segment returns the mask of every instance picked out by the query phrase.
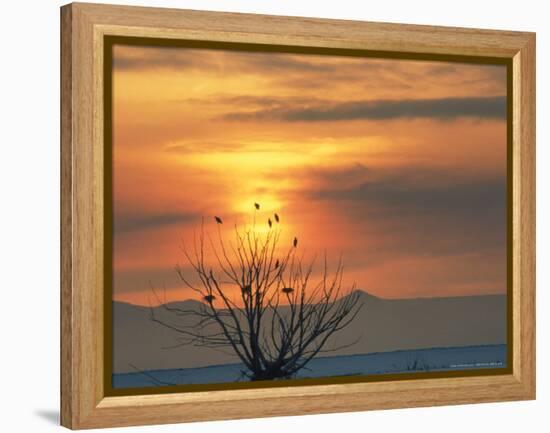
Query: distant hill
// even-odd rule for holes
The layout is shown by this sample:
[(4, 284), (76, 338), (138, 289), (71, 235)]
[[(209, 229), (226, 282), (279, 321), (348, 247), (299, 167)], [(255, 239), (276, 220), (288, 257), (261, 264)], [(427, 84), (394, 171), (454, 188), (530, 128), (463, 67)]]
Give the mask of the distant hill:
[[(498, 295), (434, 298), (399, 299), (393, 300), (379, 298), (365, 292), (360, 292), (360, 299), (363, 304), (362, 310), (350, 326), (336, 334), (329, 340), (327, 348), (344, 345), (361, 336), (360, 341), (351, 347), (331, 353), (330, 356), (392, 351), (396, 350), (498, 344), (506, 343), (506, 296)], [(177, 333), (151, 321), (149, 308), (113, 301), (113, 340), (114, 373), (134, 372), (132, 365), (142, 370), (187, 368), (229, 363), (239, 361), (227, 348), (227, 353), (212, 349), (189, 346), (167, 348), (178, 344)], [(189, 300), (169, 305), (195, 310), (201, 304), (197, 301)], [(162, 307), (155, 307), (155, 315), (162, 317), (166, 313)]]

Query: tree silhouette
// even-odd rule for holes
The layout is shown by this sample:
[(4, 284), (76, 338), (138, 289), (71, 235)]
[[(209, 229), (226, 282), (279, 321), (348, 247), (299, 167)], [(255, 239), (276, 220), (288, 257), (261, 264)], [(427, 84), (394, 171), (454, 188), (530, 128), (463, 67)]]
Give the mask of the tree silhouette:
[[(304, 255), (298, 255), (298, 240), (296, 236), (284, 254), (277, 248), (281, 240), (280, 215), (274, 214), (275, 224), (268, 218), (268, 230), (263, 234), (256, 228), (256, 215), (261, 205), (254, 203), (254, 225), (242, 228), (234, 226), (233, 237), (229, 242), (222, 237), (220, 217), (215, 217), (217, 224), (217, 236), (213, 237), (204, 232), (204, 220), (200, 232), (194, 239), (192, 251), (184, 247), (183, 252), (194, 277), (193, 281), (179, 265), (176, 270), (183, 283), (199, 295), (202, 301), (198, 308), (179, 308), (169, 304), (163, 304), (171, 319), (156, 316), (151, 308), (152, 320), (175, 331), (179, 337), (180, 345), (192, 345), (217, 349), (231, 348), (244, 365), (243, 375), (251, 380), (268, 380), (292, 377), (317, 355), (350, 346), (357, 341), (342, 346), (327, 348), (327, 342), (330, 337), (347, 326), (354, 320), (362, 306), (354, 285), (347, 291), (342, 290), (343, 266), (341, 258), (334, 271), (330, 274), (325, 253), (321, 274), (316, 283), (312, 281), (315, 259), (304, 264)], [(209, 265), (208, 255), (210, 251), (210, 259), (215, 265)]]

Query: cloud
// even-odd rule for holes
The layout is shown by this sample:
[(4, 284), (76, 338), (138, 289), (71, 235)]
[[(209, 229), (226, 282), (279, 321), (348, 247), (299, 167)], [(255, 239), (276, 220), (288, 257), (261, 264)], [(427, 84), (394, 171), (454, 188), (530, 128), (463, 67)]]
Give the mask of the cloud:
[[(293, 172), (288, 174), (288, 178), (295, 184), (305, 186), (305, 189), (309, 188), (316, 191), (314, 194), (324, 191), (346, 191), (364, 183), (368, 180), (373, 171), (370, 168), (359, 162), (349, 164), (330, 166), (307, 166), (295, 173)], [(272, 175), (272, 181), (275, 182), (282, 176), (278, 173)]]
[(115, 269), (113, 282), (116, 293), (146, 292), (154, 302), (156, 296), (163, 297), (164, 293), (164, 289), (171, 289), (184, 286), (176, 270), (176, 265), (192, 284), (199, 283), (198, 279), (192, 266), (185, 263), (181, 264), (175, 264), (162, 267), (145, 267), (125, 269)]
[(149, 214), (137, 212), (133, 213), (127, 212), (129, 213), (115, 214), (113, 221), (114, 231), (115, 234), (125, 233), (153, 229), (165, 226), (194, 221), (201, 219), (199, 215), (191, 213), (167, 213)]
[(208, 154), (213, 152), (228, 153), (233, 153), (240, 152), (246, 149), (246, 146), (242, 145), (241, 143), (229, 141), (224, 142), (222, 141), (217, 142), (207, 141), (194, 141), (190, 142), (183, 142), (176, 144), (170, 144), (165, 147), (165, 151), (171, 153), (181, 153), (186, 154), (195, 153)]
[(114, 46), (113, 67), (121, 70), (170, 69), (183, 69), (194, 68), (212, 71), (238, 73), (278, 73), (282, 72), (293, 73), (333, 73), (339, 69), (339, 65), (332, 62), (320, 62), (311, 56), (281, 53), (269, 53), (189, 48), (167, 47), (146, 47)]
[(374, 100), (338, 103), (324, 102), (298, 108), (294, 108), (290, 103), (283, 107), (270, 108), (248, 112), (229, 113), (225, 116), (225, 120), (251, 120), (255, 121), (268, 120), (275, 120), (293, 122), (308, 122), (329, 121), (370, 120), (410, 119), (425, 118), (440, 120), (447, 120), (466, 117), (472, 118), (506, 120), (506, 96), (492, 96), (490, 97), (456, 97), (433, 99)]
[(319, 62), (318, 57), (313, 57), (305, 55), (266, 53), (251, 53), (245, 54), (240, 56), (238, 54), (236, 59), (248, 61), (251, 68), (257, 71), (270, 72), (279, 72), (283, 71), (288, 72), (297, 72), (332, 73), (338, 70), (338, 65), (333, 63)]
[[(505, 176), (476, 177), (451, 175), (446, 169), (405, 168), (400, 171), (373, 167), (365, 173), (357, 172), (357, 181), (348, 180), (343, 184), (336, 179), (332, 185), (322, 181), (316, 186), (309, 186), (309, 190), (300, 192), (295, 196), (319, 202), (326, 209), (343, 216), (358, 237), (376, 240), (379, 234), (383, 234), (384, 242), (376, 244), (373, 260), (384, 260), (390, 257), (404, 255), (426, 255), (433, 256), (489, 253), (504, 254), (506, 246), (507, 195)], [(356, 169), (350, 168), (348, 179)]]
[(156, 69), (168, 69), (177, 70), (190, 68), (195, 65), (196, 61), (194, 56), (190, 56), (183, 50), (175, 48), (167, 47), (160, 48), (156, 47), (129, 47), (115, 46), (112, 61), (113, 68), (117, 70), (133, 70)]
[(212, 95), (207, 98), (190, 98), (179, 100), (175, 100), (174, 102), (194, 105), (198, 104), (212, 106), (242, 106), (258, 108), (277, 107), (287, 106), (292, 104), (299, 105), (303, 105), (315, 102), (322, 103), (324, 100), (308, 97), (291, 96), (283, 97), (279, 97), (271, 95), (242, 95), (221, 94), (217, 95)]
[(473, 212), (493, 207), (500, 209), (505, 208), (506, 190), (506, 182), (504, 178), (476, 179), (469, 181), (448, 182), (443, 179), (439, 182), (435, 179), (421, 183), (412, 177), (402, 176), (395, 176), (373, 181), (368, 181), (350, 189), (327, 189), (312, 193), (315, 198), (335, 200), (354, 200), (372, 202), (381, 205), (400, 208), (409, 207), (416, 207), (420, 210), (454, 210), (458, 209), (469, 210)]
[(151, 287), (155, 288), (162, 297), (164, 287), (168, 289), (182, 285), (178, 278), (174, 265), (163, 268), (151, 268), (121, 269), (115, 270), (113, 285), (117, 293), (126, 293), (142, 291), (150, 291), (149, 295), (153, 300), (155, 295)]

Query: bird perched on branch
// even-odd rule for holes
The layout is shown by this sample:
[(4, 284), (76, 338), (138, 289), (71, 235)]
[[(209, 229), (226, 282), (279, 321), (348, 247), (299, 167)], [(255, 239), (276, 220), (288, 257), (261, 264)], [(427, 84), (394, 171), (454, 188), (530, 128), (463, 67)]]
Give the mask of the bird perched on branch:
[(218, 224), (222, 224), (223, 222), (221, 218), (217, 216), (214, 216), (215, 219)]
[(298, 240), (296, 236), (293, 241), (293, 245), (296, 249), (298, 242)]
[(260, 209), (260, 204), (258, 203), (254, 203), (254, 205), (257, 211), (258, 210)]
[(268, 219), (268, 224), (271, 229), (272, 226), (272, 221), (269, 217)]
[(205, 297), (204, 295), (204, 300), (211, 304), (215, 299), (215, 296), (213, 295), (206, 295)]
[(290, 287), (286, 287), (282, 289), (282, 292), (288, 295), (292, 293), (294, 290), (294, 289)]
[(274, 217), (276, 222), (279, 223), (280, 220), (278, 214), (276, 213), (275, 212)]

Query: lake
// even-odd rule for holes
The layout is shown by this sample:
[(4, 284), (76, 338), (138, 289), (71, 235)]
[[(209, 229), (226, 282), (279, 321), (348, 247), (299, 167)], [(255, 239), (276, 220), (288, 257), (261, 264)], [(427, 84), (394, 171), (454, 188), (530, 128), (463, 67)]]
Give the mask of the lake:
[[(358, 375), (372, 375), (435, 371), (446, 371), (497, 368), (505, 368), (507, 364), (507, 346), (499, 345), (477, 346), (407, 350), (401, 350), (389, 352), (327, 357), (322, 357), (314, 359), (302, 370), (297, 374), (295, 378), (313, 378)], [(243, 365), (238, 363), (195, 368), (158, 370), (130, 373), (113, 374), (113, 388), (129, 388), (168, 385), (209, 384), (243, 381), (242, 373)]]

